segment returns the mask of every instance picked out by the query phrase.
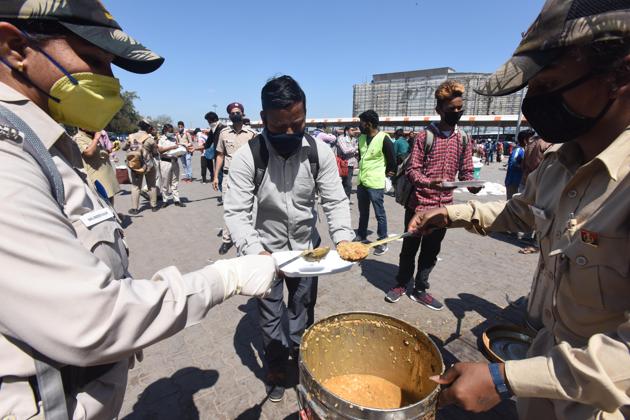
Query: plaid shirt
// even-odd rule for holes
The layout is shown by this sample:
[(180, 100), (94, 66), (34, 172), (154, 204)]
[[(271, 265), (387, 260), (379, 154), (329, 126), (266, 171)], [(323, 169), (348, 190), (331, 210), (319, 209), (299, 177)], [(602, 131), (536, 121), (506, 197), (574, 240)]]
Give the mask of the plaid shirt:
[(449, 181), (454, 181), (457, 174), (460, 181), (473, 180), (472, 145), (472, 139), (468, 135), (468, 142), (464, 148), (460, 129), (455, 129), (447, 139), (433, 124), (426, 128), (434, 133), (433, 145), (429, 154), (425, 159), (425, 149), (426, 131), (420, 131), (412, 148), (410, 159), (406, 171), (406, 175), (416, 188), (409, 201), (407, 208), (417, 211), (446, 206), (453, 202), (453, 192), (436, 190), (429, 187), (430, 181), (443, 179)]

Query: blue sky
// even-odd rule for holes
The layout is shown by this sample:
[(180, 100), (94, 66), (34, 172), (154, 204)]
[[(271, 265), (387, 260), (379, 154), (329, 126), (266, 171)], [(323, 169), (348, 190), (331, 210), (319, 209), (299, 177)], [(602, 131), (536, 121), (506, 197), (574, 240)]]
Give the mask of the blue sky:
[(352, 84), (370, 82), (372, 74), (448, 66), (460, 71), (492, 72), (510, 56), (520, 39), (542, 7), (544, 0), (363, 0), (288, 0), (230, 1), (186, 0), (163, 2), (144, 0), (103, 0), (106, 6), (126, 32), (167, 59), (158, 71), (148, 75), (137, 75), (118, 69), (114, 71), (125, 89), (136, 91), (142, 99), (135, 104), (143, 115), (169, 114), (175, 121), (182, 119), (189, 127), (205, 127), (204, 114), (216, 105), (219, 116), (226, 116), (225, 106), (232, 101), (242, 101), (247, 115), (257, 121), (260, 110), (260, 91), (265, 82), (274, 75), (289, 74), (299, 82), (307, 95), (308, 117), (315, 118), (352, 116)]

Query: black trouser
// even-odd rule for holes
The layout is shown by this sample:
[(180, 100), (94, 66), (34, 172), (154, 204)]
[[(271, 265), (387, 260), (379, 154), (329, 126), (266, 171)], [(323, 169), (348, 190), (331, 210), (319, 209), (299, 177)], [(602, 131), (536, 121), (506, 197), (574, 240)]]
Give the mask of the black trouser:
[(348, 166), (348, 175), (344, 177), (344, 176), (341, 177), (344, 190), (348, 198), (350, 198), (351, 193), (352, 189), (352, 183), (353, 173), (354, 167), (350, 166)]
[[(406, 287), (408, 283), (413, 277), (415, 269), (415, 257), (420, 247), (420, 253), (418, 257), (418, 270), (415, 277), (414, 288), (415, 291), (426, 291), (430, 286), (428, 281), (429, 276), (437, 261), (437, 257), (441, 249), (441, 245), (446, 233), (446, 228), (436, 230), (430, 234), (419, 237), (409, 237), (404, 239), (399, 259), (399, 270), (396, 279), (398, 286)], [(405, 215), (404, 231), (413, 217), (415, 212), (406, 208)]]
[[(308, 278), (293, 278), (277, 279), (272, 286), (270, 294), (264, 298), (258, 299), (259, 321), (263, 336), (264, 356), (269, 371), (275, 371), (282, 370), (290, 353), (298, 354), (303, 331), (314, 323), (314, 309), (316, 301), (318, 278), (313, 276)], [(285, 315), (288, 319), (289, 337), (287, 338), (282, 321)], [(283, 299), (283, 292), (285, 282), (288, 290), (288, 301), (286, 306)]]
[(208, 170), (210, 174), (210, 178), (209, 181), (212, 182), (213, 180), (213, 176), (214, 172), (213, 167), (213, 159), (207, 159), (202, 155), (200, 159), (201, 161), (201, 173), (202, 181), (206, 182), (207, 180), (206, 176), (207, 172)]

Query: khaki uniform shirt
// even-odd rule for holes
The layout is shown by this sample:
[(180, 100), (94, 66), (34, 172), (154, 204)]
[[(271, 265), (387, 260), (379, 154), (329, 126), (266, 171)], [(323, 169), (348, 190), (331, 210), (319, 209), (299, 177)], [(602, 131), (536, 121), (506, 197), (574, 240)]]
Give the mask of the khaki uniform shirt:
[(185, 131), (184, 131), (183, 135), (178, 132), (176, 134), (177, 143), (182, 145), (185, 146), (193, 145), (192, 137), (191, 136), (189, 132)]
[(89, 179), (92, 184), (98, 180), (106, 190), (110, 198), (120, 191), (120, 187), (116, 177), (114, 169), (111, 164), (108, 152), (97, 142), (96, 150), (94, 155), (90, 157), (86, 157), (83, 153), (92, 143), (93, 137), (80, 129), (73, 139), (77, 144), (82, 155), (85, 170)]
[(49, 150), (63, 179), (66, 203), (62, 212), (52, 195), (50, 185), (37, 162), (16, 142), (0, 137), (0, 217), (0, 267), (0, 296), (4, 297), (0, 306), (0, 418), (12, 416), (18, 419), (43, 418), (28, 379), (36, 374), (34, 361), (27, 351), (29, 347), (60, 363), (83, 367), (115, 363), (114, 367), (73, 395), (68, 395), (68, 404), (74, 412), (69, 417), (76, 419), (111, 419), (116, 417), (123, 401), (130, 356), (139, 350), (201, 320), (211, 306), (224, 298), (219, 272), (211, 266), (184, 275), (174, 267), (164, 268), (147, 280), (131, 279), (127, 269), (127, 255), (119, 224), (112, 218), (87, 228), (78, 217), (106, 206), (75, 171), (82, 166), (81, 155), (76, 145), (58, 124), (27, 98), (0, 82), (0, 102), (27, 123)]
[(153, 135), (149, 134), (142, 130), (136, 132), (129, 135), (126, 145), (128, 147), (133, 144), (134, 141), (137, 141), (142, 144), (141, 149), (142, 155), (146, 164), (147, 168), (146, 170), (149, 171), (155, 167), (156, 163), (155, 158), (159, 156), (159, 151), (156, 140)]
[(228, 170), (233, 157), (237, 150), (254, 138), (257, 134), (252, 130), (243, 126), (241, 130), (237, 132), (232, 125), (223, 129), (219, 135), (219, 138), (216, 150), (224, 155), (224, 162), (223, 169)]
[(506, 373), (509, 384), (519, 399), (519, 415), (525, 419), (620, 419), (630, 415), (630, 126), (605, 151), (584, 165), (581, 149), (573, 142), (550, 148), (538, 169), (529, 176), (524, 193), (507, 202), (485, 203), (474, 202), (446, 207), (453, 227), (463, 227), (481, 234), (491, 231), (529, 231), (534, 228), (540, 241), (541, 255), (529, 298), (529, 316), (542, 327), (530, 349), (528, 360), (506, 362)]

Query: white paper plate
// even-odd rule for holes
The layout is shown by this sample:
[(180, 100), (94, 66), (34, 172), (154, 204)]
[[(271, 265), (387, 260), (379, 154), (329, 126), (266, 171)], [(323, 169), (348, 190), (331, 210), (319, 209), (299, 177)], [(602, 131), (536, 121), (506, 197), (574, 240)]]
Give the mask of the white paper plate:
[(482, 187), (485, 185), (485, 181), (479, 180), (473, 180), (471, 181), (464, 181), (444, 182), (443, 181), (442, 186), (448, 188), (473, 187)]
[[(285, 274), (290, 277), (308, 277), (325, 275), (329, 275), (349, 270), (354, 263), (346, 261), (340, 258), (336, 251), (331, 250), (326, 257), (318, 262), (309, 262), (300, 258), (279, 269)], [(278, 266), (287, 261), (300, 255), (302, 251), (284, 251), (280, 252), (275, 252), (271, 255), (275, 260)]]

